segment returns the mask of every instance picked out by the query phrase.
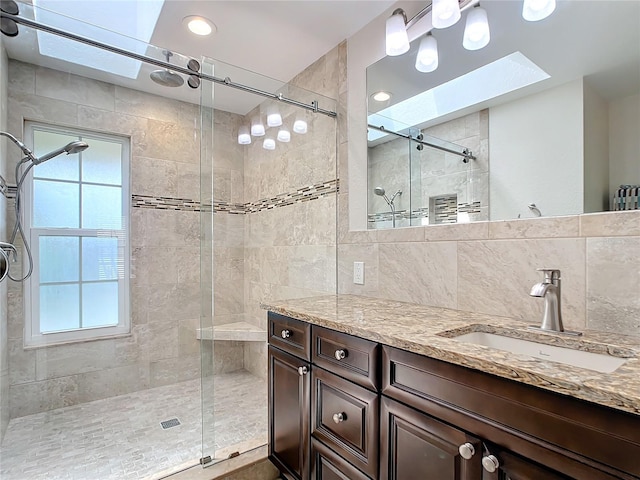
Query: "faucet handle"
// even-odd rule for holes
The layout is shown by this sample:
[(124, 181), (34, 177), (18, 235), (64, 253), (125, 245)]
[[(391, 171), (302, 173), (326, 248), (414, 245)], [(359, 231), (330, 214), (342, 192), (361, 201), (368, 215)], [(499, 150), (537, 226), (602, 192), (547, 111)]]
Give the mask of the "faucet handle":
[(558, 280), (560, 280), (561, 272), (559, 269), (547, 268), (537, 268), (536, 270), (544, 273), (544, 282), (547, 283), (553, 283)]

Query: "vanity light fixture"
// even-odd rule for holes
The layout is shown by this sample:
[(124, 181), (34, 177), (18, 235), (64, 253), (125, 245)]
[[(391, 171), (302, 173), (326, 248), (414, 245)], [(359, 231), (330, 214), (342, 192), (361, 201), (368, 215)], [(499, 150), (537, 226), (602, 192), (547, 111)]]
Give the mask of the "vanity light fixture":
[(277, 135), (277, 140), (284, 143), (290, 142), (291, 136), (290, 131), (285, 127), (281, 127), (278, 132)]
[(461, 16), (460, 4), (459, 4), (458, 0), (432, 0), (432, 24), (434, 28), (441, 29), (447, 28), (457, 23)]
[(191, 32), (197, 35), (202, 36), (207, 36), (213, 33), (216, 33), (217, 29), (216, 25), (208, 19), (204, 17), (195, 15), (191, 15), (183, 18), (183, 23)]
[(249, 130), (249, 128), (245, 126), (241, 126), (239, 130), (238, 135), (238, 143), (241, 145), (246, 145), (251, 144), (251, 136)]
[(251, 128), (251, 135), (254, 136), (264, 136), (266, 132), (265, 131), (265, 127), (260, 118), (258, 117), (254, 117), (252, 121)]
[(398, 56), (407, 52), (410, 47), (406, 26), (407, 22), (405, 12), (401, 9), (396, 9), (386, 22), (386, 54), (389, 56)]
[(427, 73), (435, 71), (438, 66), (438, 58), (437, 41), (430, 32), (421, 40), (416, 60), (415, 67), (419, 72)]
[(477, 50), (486, 46), (490, 40), (490, 32), (486, 10), (478, 4), (468, 12), (466, 21), (463, 42), (463, 47), (468, 50)]
[(265, 138), (263, 142), (263, 148), (267, 150), (275, 150), (276, 146), (276, 143), (274, 139), (269, 137), (267, 138)]
[[(486, 10), (479, 6), (479, 0), (432, 0), (424, 8), (407, 21), (406, 13), (400, 8), (396, 9), (386, 21), (386, 55), (391, 56), (397, 56), (406, 53), (410, 48), (408, 30), (413, 27), (431, 12), (431, 27), (439, 29), (446, 28), (455, 24), (461, 17), (461, 12), (469, 10), (466, 21), (463, 42), (464, 48), (468, 50), (478, 50), (486, 46), (490, 40), (490, 33)], [(556, 0), (523, 0), (522, 17), (528, 21), (536, 21), (544, 19), (554, 11), (556, 6)], [(427, 35), (421, 42), (415, 66), (417, 70), (423, 72), (433, 72), (437, 67), (437, 47), (433, 56), (435, 39)], [(422, 22), (420, 31), (428, 34), (432, 30), (427, 23)], [(412, 38), (418, 38), (422, 33), (412, 31)], [(425, 63), (429, 51), (430, 62)], [(422, 24), (428, 25), (426, 30)]]
[(556, 0), (524, 0), (522, 14), (523, 18), (528, 21), (539, 21), (551, 15), (556, 7)]

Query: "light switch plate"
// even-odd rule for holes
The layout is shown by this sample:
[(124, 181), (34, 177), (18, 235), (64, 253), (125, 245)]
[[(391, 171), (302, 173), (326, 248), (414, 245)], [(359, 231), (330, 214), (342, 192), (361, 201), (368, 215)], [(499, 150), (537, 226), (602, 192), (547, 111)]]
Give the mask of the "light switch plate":
[(353, 283), (355, 284), (364, 285), (364, 262), (354, 262), (353, 267)]

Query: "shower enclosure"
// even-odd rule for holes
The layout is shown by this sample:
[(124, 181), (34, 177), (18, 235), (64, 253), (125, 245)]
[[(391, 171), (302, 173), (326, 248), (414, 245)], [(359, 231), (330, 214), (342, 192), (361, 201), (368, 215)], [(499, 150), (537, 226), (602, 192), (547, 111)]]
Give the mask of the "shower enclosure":
[[(198, 464), (209, 465), (264, 444), (267, 436), (266, 383), (266, 314), (260, 308), (261, 300), (336, 293), (336, 140), (335, 101), (311, 90), (323, 88), (312, 70), (284, 83), (211, 59), (194, 60), (172, 51), (171, 66), (186, 82), (178, 88), (155, 86), (149, 74), (166, 67), (166, 50), (19, 3), (20, 17), (93, 39), (106, 38), (133, 56), (120, 55), (20, 23), (17, 37), (0, 36), (2, 107), (0, 128), (24, 142), (38, 156), (74, 141), (88, 143), (87, 150), (54, 158), (30, 171), (22, 213), (34, 255), (35, 272), (27, 282), (0, 282), (3, 308), (0, 312), (0, 477), (4, 479), (90, 479), (159, 478)], [(10, 176), (22, 153), (15, 145), (3, 141), (0, 159), (0, 241), (6, 241), (14, 222), (15, 189)], [(51, 41), (60, 50), (99, 60), (89, 67), (84, 60), (29, 55)], [(24, 273), (24, 245), (17, 241), (19, 256), (10, 271)], [(133, 78), (122, 77), (113, 67), (125, 63), (138, 72)], [(266, 127), (264, 136), (238, 137), (260, 122)], [(124, 330), (108, 330), (116, 317)], [(242, 85), (273, 94), (263, 97)]]

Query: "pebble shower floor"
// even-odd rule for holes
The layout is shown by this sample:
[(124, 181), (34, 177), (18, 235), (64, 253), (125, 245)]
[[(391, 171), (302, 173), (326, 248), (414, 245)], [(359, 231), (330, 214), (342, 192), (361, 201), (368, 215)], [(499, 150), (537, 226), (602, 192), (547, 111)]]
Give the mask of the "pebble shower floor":
[[(11, 420), (0, 449), (0, 479), (5, 480), (111, 480), (156, 479), (197, 463), (201, 455), (201, 387), (198, 379), (22, 417)], [(266, 440), (267, 426), (267, 383), (245, 371), (216, 375), (214, 400), (216, 409), (215, 444), (207, 454), (253, 439)], [(180, 425), (163, 430), (160, 422), (178, 417)]]

